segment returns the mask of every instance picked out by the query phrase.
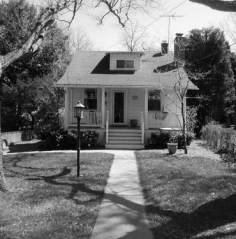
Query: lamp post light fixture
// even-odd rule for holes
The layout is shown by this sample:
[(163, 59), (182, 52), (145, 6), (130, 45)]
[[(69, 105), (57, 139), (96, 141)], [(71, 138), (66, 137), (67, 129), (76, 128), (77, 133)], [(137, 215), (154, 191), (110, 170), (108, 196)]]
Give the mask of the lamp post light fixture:
[(85, 118), (83, 116), (83, 112), (85, 107), (79, 100), (78, 102), (74, 108), (74, 118), (77, 118), (77, 177), (81, 176), (80, 175), (80, 122), (81, 118)]

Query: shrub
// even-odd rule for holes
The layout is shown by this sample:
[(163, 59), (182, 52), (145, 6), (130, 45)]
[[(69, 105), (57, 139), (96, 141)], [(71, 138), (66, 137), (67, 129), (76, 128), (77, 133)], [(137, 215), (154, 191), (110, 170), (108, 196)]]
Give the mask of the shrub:
[(202, 137), (205, 141), (206, 139), (207, 144), (218, 152), (223, 154), (227, 154), (227, 160), (231, 160), (235, 161), (234, 156), (234, 150), (233, 137), (236, 137), (236, 132), (231, 128), (225, 128), (218, 124), (210, 122), (210, 123), (202, 128)]
[(170, 134), (167, 132), (158, 132), (156, 133), (151, 133), (151, 138), (156, 148), (166, 148), (167, 146), (168, 141), (169, 143), (170, 138)]
[(83, 147), (87, 147), (94, 146), (94, 148), (96, 143), (97, 143), (99, 135), (96, 131), (87, 131), (85, 132), (81, 132), (81, 146)]
[[(45, 140), (47, 149), (76, 149), (77, 143), (77, 131), (69, 131), (61, 129), (61, 130), (50, 132), (45, 132), (41, 134), (41, 140)], [(81, 148), (85, 147), (86, 148), (91, 146), (95, 146), (96, 143), (98, 139), (99, 135), (97, 132), (93, 131), (88, 131), (84, 132), (82, 131), (80, 132), (81, 142)]]
[[(178, 147), (179, 149), (183, 149), (184, 147), (184, 136), (182, 132), (176, 132), (174, 133), (170, 133), (170, 142), (174, 142), (178, 143)], [(192, 141), (195, 137), (195, 134), (192, 132), (186, 132), (185, 134), (187, 145), (188, 146), (190, 145)]]
[[(162, 132), (158, 133), (153, 133), (151, 134), (151, 138), (156, 146), (156, 148), (166, 148), (168, 142), (174, 142), (178, 143), (178, 148), (181, 149), (183, 148), (184, 144), (184, 138), (182, 132)], [(186, 135), (187, 145), (190, 145), (195, 136), (195, 134), (191, 132), (186, 132)]]
[(199, 107), (193, 106), (191, 107), (187, 106), (186, 109), (186, 128), (188, 132), (194, 132), (194, 130), (196, 127), (198, 122), (197, 117), (197, 112)]
[(77, 138), (77, 134), (64, 130), (61, 129), (61, 130), (49, 132), (44, 132), (41, 134), (41, 138), (43, 141), (44, 139), (46, 143), (46, 147), (49, 149), (75, 149), (76, 147)]
[(220, 140), (223, 128), (221, 125), (217, 124), (214, 122), (210, 122), (209, 124), (203, 127), (201, 131), (202, 135), (202, 138), (207, 141), (207, 144), (215, 149), (218, 147), (219, 141)]

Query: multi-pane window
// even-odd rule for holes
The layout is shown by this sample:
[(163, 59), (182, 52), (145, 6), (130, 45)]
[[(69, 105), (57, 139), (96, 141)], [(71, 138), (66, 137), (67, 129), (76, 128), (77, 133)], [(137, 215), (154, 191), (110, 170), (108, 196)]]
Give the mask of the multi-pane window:
[(148, 95), (148, 110), (151, 111), (160, 111), (161, 109), (161, 97), (160, 90), (149, 90)]
[(97, 89), (85, 89), (85, 100), (84, 98), (85, 109), (87, 109), (96, 110), (97, 108)]
[(134, 69), (134, 60), (117, 60), (116, 64), (116, 68), (123, 69)]

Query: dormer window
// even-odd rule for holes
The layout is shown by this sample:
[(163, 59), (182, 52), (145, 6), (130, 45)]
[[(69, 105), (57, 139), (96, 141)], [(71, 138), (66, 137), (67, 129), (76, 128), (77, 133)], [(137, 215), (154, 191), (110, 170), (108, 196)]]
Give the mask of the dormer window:
[(116, 63), (116, 68), (119, 69), (134, 69), (134, 60), (117, 60)]

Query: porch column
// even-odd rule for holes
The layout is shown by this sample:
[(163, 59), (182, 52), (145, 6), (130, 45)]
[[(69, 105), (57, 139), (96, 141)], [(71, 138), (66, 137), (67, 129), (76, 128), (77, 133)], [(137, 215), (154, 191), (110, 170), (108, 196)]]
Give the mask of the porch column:
[(101, 128), (105, 128), (105, 89), (103, 86), (102, 91), (101, 105), (101, 109), (102, 123)]
[(144, 124), (145, 129), (148, 129), (148, 89), (145, 89), (144, 104), (144, 114), (145, 126)]
[(69, 99), (70, 101), (69, 93), (69, 89), (67, 88), (65, 88), (65, 115), (64, 124), (64, 128), (66, 129), (68, 128), (69, 120), (69, 112), (70, 114), (69, 109)]

